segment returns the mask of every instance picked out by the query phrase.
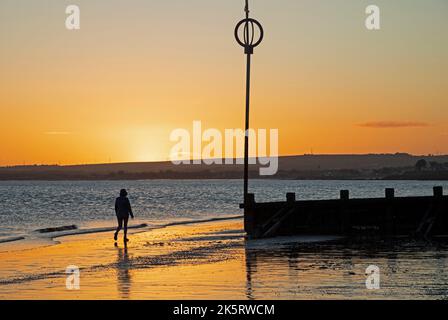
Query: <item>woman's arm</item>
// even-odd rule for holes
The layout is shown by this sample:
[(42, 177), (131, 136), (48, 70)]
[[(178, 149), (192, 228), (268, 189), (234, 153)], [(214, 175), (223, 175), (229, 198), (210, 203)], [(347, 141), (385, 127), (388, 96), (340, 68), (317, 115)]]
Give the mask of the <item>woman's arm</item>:
[(129, 199), (128, 200), (128, 207), (131, 218), (135, 218), (134, 217), (131, 206)]

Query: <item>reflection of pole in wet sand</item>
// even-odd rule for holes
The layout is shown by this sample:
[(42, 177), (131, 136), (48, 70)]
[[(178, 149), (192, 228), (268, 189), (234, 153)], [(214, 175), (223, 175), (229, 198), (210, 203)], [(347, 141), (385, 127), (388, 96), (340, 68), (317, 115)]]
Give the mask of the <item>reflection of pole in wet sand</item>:
[(117, 287), (120, 294), (120, 298), (125, 299), (129, 299), (130, 295), (131, 283), (131, 275), (129, 269), (129, 260), (127, 244), (125, 242), (124, 248), (119, 248), (116, 242), (115, 246), (117, 249)]
[(256, 272), (256, 256), (255, 252), (247, 248), (247, 244), (246, 242), (245, 253), (246, 275), (246, 295), (247, 299), (251, 300), (255, 299), (253, 294), (252, 279), (253, 274)]

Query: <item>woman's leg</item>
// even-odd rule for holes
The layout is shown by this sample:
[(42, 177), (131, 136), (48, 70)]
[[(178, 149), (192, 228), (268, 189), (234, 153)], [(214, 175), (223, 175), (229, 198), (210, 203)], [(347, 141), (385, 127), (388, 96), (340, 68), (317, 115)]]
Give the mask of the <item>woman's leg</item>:
[(117, 217), (118, 224), (114, 237), (115, 240), (117, 240), (117, 237), (119, 232), (122, 228), (123, 224), (123, 218)]
[(124, 220), (124, 238), (126, 242), (127, 239), (127, 233), (128, 219), (130, 218), (126, 217), (122, 220)]

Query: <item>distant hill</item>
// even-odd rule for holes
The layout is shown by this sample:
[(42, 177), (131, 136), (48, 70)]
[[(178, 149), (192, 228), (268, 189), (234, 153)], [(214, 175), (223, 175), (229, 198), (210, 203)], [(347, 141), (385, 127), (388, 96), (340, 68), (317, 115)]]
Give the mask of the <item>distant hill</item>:
[(279, 167), (283, 170), (351, 170), (374, 169), (389, 168), (410, 167), (414, 167), (416, 162), (421, 159), (424, 159), (429, 162), (433, 161), (443, 163), (448, 162), (448, 155), (434, 156), (419, 156), (402, 153), (397, 153), (395, 154), (374, 154), (352, 155), (348, 154), (344, 155), (305, 155), (299, 156), (281, 157), (279, 161)]
[[(175, 178), (241, 178), (242, 165), (213, 165), (209, 166), (204, 164), (196, 165), (175, 165), (170, 162), (136, 162), (132, 163), (98, 164), (61, 166), (53, 165), (43, 165), (0, 167), (0, 180), (50, 179), (77, 179), (152, 179)], [(308, 172), (312, 172), (312, 177), (319, 177), (320, 172), (339, 171), (343, 173), (337, 178), (344, 178), (344, 171), (355, 171), (355, 177), (357, 171), (372, 171), (387, 168), (413, 168), (418, 160), (424, 159), (428, 162), (448, 163), (448, 155), (436, 156), (419, 156), (402, 153), (396, 154), (332, 155), (310, 155), (284, 156), (279, 158), (279, 170), (281, 178), (297, 178), (294, 174), (298, 173), (297, 176), (306, 176)], [(251, 171), (258, 171), (258, 165), (251, 165)]]

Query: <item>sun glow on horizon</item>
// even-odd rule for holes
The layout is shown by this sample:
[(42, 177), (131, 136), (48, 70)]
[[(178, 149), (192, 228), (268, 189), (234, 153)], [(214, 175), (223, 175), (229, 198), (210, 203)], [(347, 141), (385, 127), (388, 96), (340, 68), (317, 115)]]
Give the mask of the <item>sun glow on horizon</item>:
[[(0, 131), (2, 138), (0, 165), (43, 164), (70, 164), (151, 161), (168, 161), (173, 143), (169, 139), (171, 132), (179, 127), (191, 130), (192, 121), (199, 120), (210, 129), (242, 128), (244, 124), (245, 60), (241, 47), (233, 40), (233, 28), (243, 14), (241, 6), (232, 1), (196, 1), (194, 5), (182, 1), (114, 2), (78, 0), (82, 16), (80, 31), (65, 30), (65, 4), (52, 2), (42, 6), (31, 0), (15, 1), (6, 0), (0, 3)], [(323, 154), (406, 153), (417, 154), (448, 154), (447, 134), (448, 130), (448, 97), (445, 93), (448, 83), (448, 44), (445, 40), (448, 23), (445, 16), (447, 1), (376, 1), (384, 16), (382, 30), (371, 32), (364, 27), (366, 1), (345, 1), (285, 0), (281, 6), (272, 1), (260, 0), (251, 9), (265, 29), (266, 37), (253, 56), (251, 108), (251, 128), (279, 129), (279, 155), (295, 155), (313, 152)]]

